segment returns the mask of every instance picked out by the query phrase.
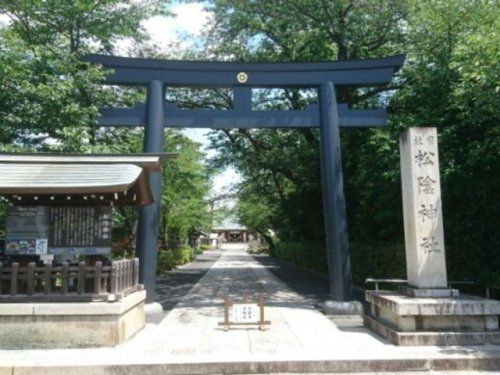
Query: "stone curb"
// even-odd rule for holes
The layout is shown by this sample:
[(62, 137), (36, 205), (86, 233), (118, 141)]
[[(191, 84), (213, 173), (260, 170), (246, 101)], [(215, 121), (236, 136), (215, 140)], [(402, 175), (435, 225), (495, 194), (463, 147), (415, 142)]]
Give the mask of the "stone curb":
[(23, 374), (52, 375), (106, 375), (110, 374), (117, 375), (133, 375), (138, 374), (142, 375), (159, 374), (191, 374), (195, 375), (216, 374), (304, 373), (338, 373), (361, 372), (395, 372), (418, 371), (423, 372), (444, 371), (475, 370), (493, 371), (500, 370), (500, 356), (493, 356), (489, 357), (468, 357), (444, 359), (407, 359), (359, 360), (355, 359), (339, 360), (309, 361), (217, 362), (209, 363), (169, 363), (108, 365), (96, 366), (92, 365), (72, 366), (40, 366), (0, 367), (0, 375), (8, 374), (13, 375)]

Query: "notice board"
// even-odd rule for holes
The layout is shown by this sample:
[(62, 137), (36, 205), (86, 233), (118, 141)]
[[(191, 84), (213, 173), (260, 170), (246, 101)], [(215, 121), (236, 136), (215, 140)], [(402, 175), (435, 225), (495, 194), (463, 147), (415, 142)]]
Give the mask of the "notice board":
[(110, 206), (13, 206), (8, 209), (6, 220), (6, 253), (10, 255), (34, 255), (57, 254), (106, 254), (111, 252), (111, 237), (112, 219)]

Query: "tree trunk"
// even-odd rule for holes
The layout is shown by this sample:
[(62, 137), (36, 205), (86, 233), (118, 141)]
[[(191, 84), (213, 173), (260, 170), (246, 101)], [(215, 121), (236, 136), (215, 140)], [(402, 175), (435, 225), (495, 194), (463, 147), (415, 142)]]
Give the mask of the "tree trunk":
[(271, 256), (275, 256), (275, 244), (271, 236), (264, 231), (261, 230), (257, 230), (257, 231), (264, 239), (269, 246), (269, 252)]

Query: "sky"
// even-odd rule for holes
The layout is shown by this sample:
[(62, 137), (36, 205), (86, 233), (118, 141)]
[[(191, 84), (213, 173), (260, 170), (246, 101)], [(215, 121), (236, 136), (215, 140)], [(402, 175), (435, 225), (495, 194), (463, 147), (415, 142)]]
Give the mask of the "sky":
[[(203, 28), (209, 19), (209, 15), (203, 8), (203, 4), (197, 3), (179, 3), (175, 2), (169, 7), (170, 11), (176, 15), (175, 17), (155, 16), (144, 22), (145, 27), (156, 44), (165, 46), (173, 42), (179, 42), (184, 34), (194, 39), (200, 36)], [(181, 44), (185, 48), (189, 47), (189, 43)]]
[[(168, 45), (178, 44), (180, 48), (187, 49), (195, 46), (196, 42), (201, 38), (201, 34), (204, 27), (209, 20), (209, 14), (203, 9), (203, 5), (198, 3), (180, 3), (174, 2), (170, 7), (170, 11), (176, 15), (175, 17), (156, 16), (149, 19), (144, 22), (144, 27), (151, 37), (153, 43), (159, 47), (167, 49)], [(230, 186), (240, 180), (240, 176), (234, 168), (226, 168), (223, 172), (215, 176), (213, 180), (213, 195), (215, 196), (226, 192)], [(209, 129), (187, 129), (183, 132), (190, 138), (202, 144), (204, 149), (208, 156), (214, 156), (214, 151), (207, 149), (209, 144), (207, 136)]]

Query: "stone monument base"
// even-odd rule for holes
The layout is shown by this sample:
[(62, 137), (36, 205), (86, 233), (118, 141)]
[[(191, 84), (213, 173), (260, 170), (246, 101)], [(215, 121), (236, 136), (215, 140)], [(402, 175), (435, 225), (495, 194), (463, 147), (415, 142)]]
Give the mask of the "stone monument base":
[(145, 323), (144, 301), (147, 293), (143, 290), (132, 293), (117, 302), (93, 302), (85, 303), (81, 302), (67, 303), (0, 303), (0, 349), (69, 348), (114, 346), (126, 341), (144, 327)]
[(385, 291), (368, 291), (366, 295), (366, 300), (370, 305), (371, 315), (366, 314), (364, 321), (366, 326), (388, 339), (394, 344), (404, 346), (433, 345), (467, 345), (500, 344), (500, 332), (499, 328), (500, 302), (467, 295), (445, 298), (439, 297), (435, 298), (413, 297), (402, 293)]
[(404, 285), (400, 287), (400, 292), (405, 295), (412, 297), (425, 298), (442, 298), (459, 297), (460, 294), (458, 289), (440, 288), (427, 288), (425, 289), (417, 288), (410, 286)]

